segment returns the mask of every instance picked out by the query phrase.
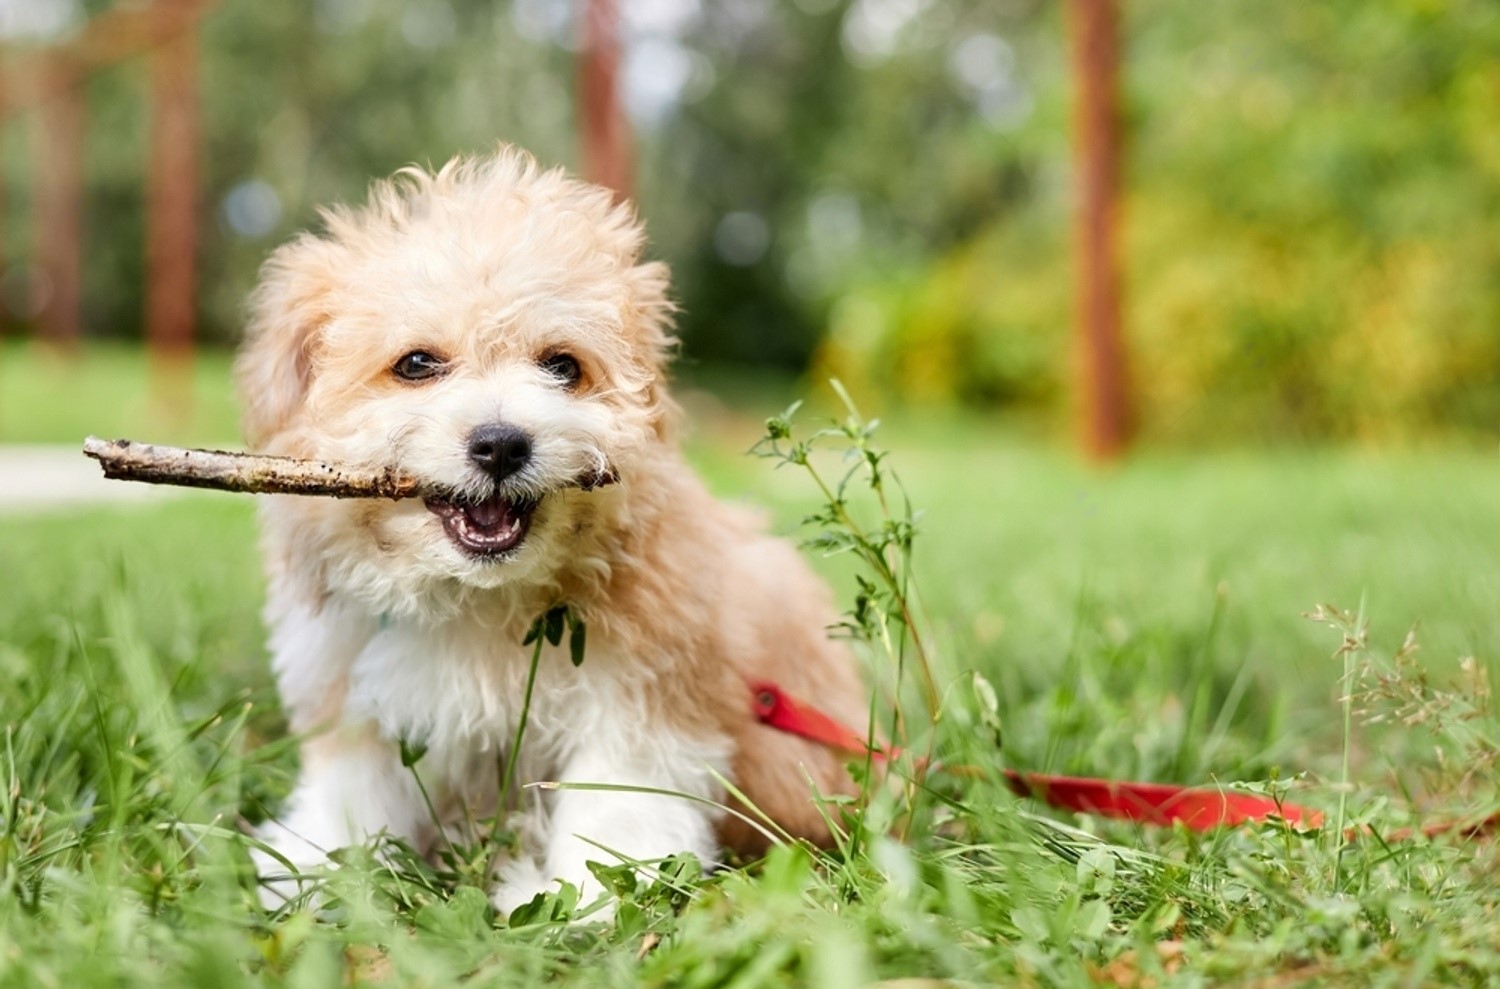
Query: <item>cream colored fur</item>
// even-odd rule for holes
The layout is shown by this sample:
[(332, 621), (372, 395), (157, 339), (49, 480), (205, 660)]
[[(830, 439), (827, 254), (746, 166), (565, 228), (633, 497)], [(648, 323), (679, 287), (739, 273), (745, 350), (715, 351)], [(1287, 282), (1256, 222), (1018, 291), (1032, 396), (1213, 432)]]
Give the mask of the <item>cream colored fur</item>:
[[(376, 186), (364, 207), (327, 211), (325, 234), (306, 234), (272, 254), (256, 292), (237, 373), (247, 437), (257, 450), (398, 469), (478, 499), (496, 487), (466, 459), (467, 437), (478, 426), (501, 422), (530, 434), (533, 457), (506, 490), (539, 501), (526, 538), (506, 559), (477, 559), (461, 550), (423, 503), (266, 497), (261, 514), (274, 671), (293, 732), (304, 735), (301, 778), (287, 805), (262, 835), (299, 869), (324, 862), (329, 851), (385, 832), (428, 847), (442, 825), (495, 813), (497, 764), (515, 731), (530, 651), (520, 643), (533, 617), (566, 601), (588, 622), (588, 657), (576, 670), (559, 648), (545, 651), (520, 762), (520, 781), (557, 780), (641, 786), (724, 800), (716, 775), (726, 776), (791, 833), (824, 842), (829, 836), (811, 791), (846, 792), (850, 783), (833, 753), (755, 722), (747, 680), (768, 678), (855, 724), (863, 723), (861, 691), (849, 653), (825, 634), (835, 617), (826, 590), (792, 548), (709, 496), (677, 452), (664, 376), (672, 314), (665, 266), (640, 260), (644, 235), (632, 212), (601, 189), (539, 167), (525, 154), (507, 148), (490, 157), (454, 160), (433, 175), (411, 168)], [(759, 833), (697, 801), (642, 793), (531, 790), (511, 809), (527, 840), (521, 856), (502, 867), (495, 901), (508, 909), (562, 879), (596, 892), (586, 861), (649, 860), (688, 850), (711, 862), (725, 845), (752, 855), (764, 846)], [(449, 373), (420, 382), (399, 380), (392, 367), (414, 349), (441, 355)], [(397, 749), (401, 739), (429, 746), (417, 769), (443, 820), (435, 823)], [(576, 357), (583, 371), (577, 387), (565, 387), (538, 362), (556, 352)], [(272, 900), (297, 888), (270, 855), (258, 858)], [(607, 466), (619, 483), (583, 492), (575, 479)]]

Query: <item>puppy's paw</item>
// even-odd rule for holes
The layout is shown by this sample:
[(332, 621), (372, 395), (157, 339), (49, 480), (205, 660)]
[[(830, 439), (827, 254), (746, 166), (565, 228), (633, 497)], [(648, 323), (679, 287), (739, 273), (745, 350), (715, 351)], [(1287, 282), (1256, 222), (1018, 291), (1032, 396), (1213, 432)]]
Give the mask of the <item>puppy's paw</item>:
[(496, 910), (507, 917), (520, 907), (528, 903), (538, 894), (546, 891), (552, 884), (544, 880), (534, 862), (523, 858), (515, 858), (504, 863), (497, 872), (496, 884), (491, 893), (491, 901)]
[[(496, 910), (508, 919), (517, 909), (530, 903), (540, 894), (560, 892), (562, 879), (548, 879), (531, 859), (519, 858), (507, 862), (497, 871), (497, 883), (491, 894), (491, 901)], [(590, 874), (572, 881), (578, 892), (573, 922), (609, 921), (613, 918), (615, 906), (614, 898), (606, 898), (596, 905), (606, 891)], [(580, 916), (585, 910), (588, 916)]]
[(268, 822), (254, 836), (267, 847), (254, 847), (249, 850), (258, 880), (257, 892), (263, 909), (274, 911), (302, 898), (323, 883), (319, 867), (329, 864), (326, 855), (294, 836), (285, 828), (274, 822)]

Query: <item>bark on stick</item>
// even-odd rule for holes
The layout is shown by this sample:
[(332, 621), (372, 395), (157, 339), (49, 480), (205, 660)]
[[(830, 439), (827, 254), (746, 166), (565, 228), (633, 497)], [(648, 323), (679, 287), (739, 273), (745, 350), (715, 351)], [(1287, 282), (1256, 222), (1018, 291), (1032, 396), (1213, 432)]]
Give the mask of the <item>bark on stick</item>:
[(84, 443), (83, 452), (100, 463), (107, 478), (258, 494), (286, 494), (349, 498), (403, 499), (424, 494), (419, 481), (391, 470), (369, 471), (325, 462), (241, 453), (182, 448), (134, 442), (126, 439), (108, 440), (90, 436)]

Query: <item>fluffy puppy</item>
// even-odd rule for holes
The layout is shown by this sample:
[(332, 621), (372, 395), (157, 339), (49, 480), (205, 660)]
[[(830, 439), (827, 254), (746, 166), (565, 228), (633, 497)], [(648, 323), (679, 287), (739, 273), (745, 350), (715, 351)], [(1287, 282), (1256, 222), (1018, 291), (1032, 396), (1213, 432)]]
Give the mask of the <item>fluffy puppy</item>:
[[(283, 813), (263, 828), (262, 837), (299, 868), (323, 862), (329, 851), (385, 832), (425, 847), (447, 823), (500, 813), (519, 826), (522, 851), (500, 869), (495, 903), (509, 909), (563, 879), (597, 894), (587, 861), (652, 860), (688, 850), (711, 862), (725, 845), (751, 855), (764, 847), (757, 831), (699, 801), (635, 791), (526, 789), (498, 809), (497, 768), (516, 732), (531, 651), (521, 640), (536, 615), (564, 601), (587, 622), (588, 655), (577, 669), (561, 649), (544, 650), (516, 777), (651, 788), (722, 802), (721, 775), (790, 833), (823, 842), (829, 835), (811, 789), (846, 793), (850, 784), (836, 754), (756, 723), (747, 682), (767, 678), (857, 725), (864, 709), (851, 655), (824, 631), (835, 619), (827, 591), (790, 546), (765, 535), (751, 519), (711, 498), (677, 452), (664, 376), (672, 314), (665, 266), (641, 260), (644, 235), (630, 207), (513, 149), (489, 157), (453, 160), (433, 175), (413, 168), (375, 185), (365, 206), (326, 210), (324, 234), (304, 234), (271, 255), (254, 296), (237, 375), (247, 438), (257, 451), (401, 469), (446, 493), (425, 503), (266, 497), (261, 514), (272, 663), (292, 731), (303, 735), (300, 779)], [(416, 769), (438, 813), (436, 821), (399, 753), (402, 740), (428, 749)], [(272, 900), (297, 888), (276, 859), (258, 858)]]

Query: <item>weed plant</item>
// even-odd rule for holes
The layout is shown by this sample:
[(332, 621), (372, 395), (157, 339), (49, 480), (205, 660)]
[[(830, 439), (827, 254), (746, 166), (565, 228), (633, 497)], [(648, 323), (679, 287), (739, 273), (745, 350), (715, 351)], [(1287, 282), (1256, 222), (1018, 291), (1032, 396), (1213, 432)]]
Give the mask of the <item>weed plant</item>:
[[(616, 904), (607, 921), (566, 886), (502, 917), (485, 894), (498, 829), (483, 822), (426, 857), (390, 839), (340, 851), (312, 895), (274, 912), (259, 906), (247, 831), (279, 804), (295, 761), (263, 672), (250, 521), (242, 506), (208, 498), (91, 517), (1, 523), (8, 594), (0, 598), (0, 668), (4, 731), (0, 770), (0, 986), (270, 985), (857, 987), (902, 977), (1018, 985), (1500, 985), (1500, 908), (1494, 843), (1460, 828), (1432, 838), (1399, 834), (1433, 820), (1477, 820), (1500, 806), (1495, 777), (1500, 731), (1483, 658), (1461, 658), (1452, 677), (1422, 666), (1413, 632), (1388, 651), (1372, 643), (1368, 615), (1325, 606), (1311, 616), (1334, 632), (1314, 679), (1340, 686), (1319, 725), (1299, 721), (1254, 670), (1223, 670), (1208, 661), (1232, 616), (1222, 593), (1192, 647), (1168, 654), (1113, 630), (1081, 596), (1069, 650), (1032, 690), (1019, 690), (1001, 669), (964, 662), (929, 612), (952, 618), (952, 603), (917, 580), (922, 520), (892, 468), (876, 427), (848, 407), (841, 418), (803, 436), (794, 410), (770, 420), (758, 452), (806, 478), (820, 500), (802, 529), (810, 551), (847, 561), (848, 610), (833, 633), (850, 637), (871, 665), (870, 737), (904, 752), (887, 773), (867, 759), (852, 766), (866, 785), (861, 799), (825, 805), (840, 827), (838, 846), (827, 853), (784, 839), (761, 862), (714, 870), (686, 855), (654, 863), (618, 862), (601, 848), (598, 873)], [(1011, 795), (1000, 773), (1005, 766), (1105, 775), (1132, 773), (1178, 782), (1243, 782), (1326, 810), (1328, 826), (1303, 831), (1272, 823), (1202, 834), (1058, 815)], [(542, 619), (532, 643), (538, 661), (586, 659), (583, 629), (558, 611)], [(420, 778), (421, 750), (407, 745), (404, 755)]]

